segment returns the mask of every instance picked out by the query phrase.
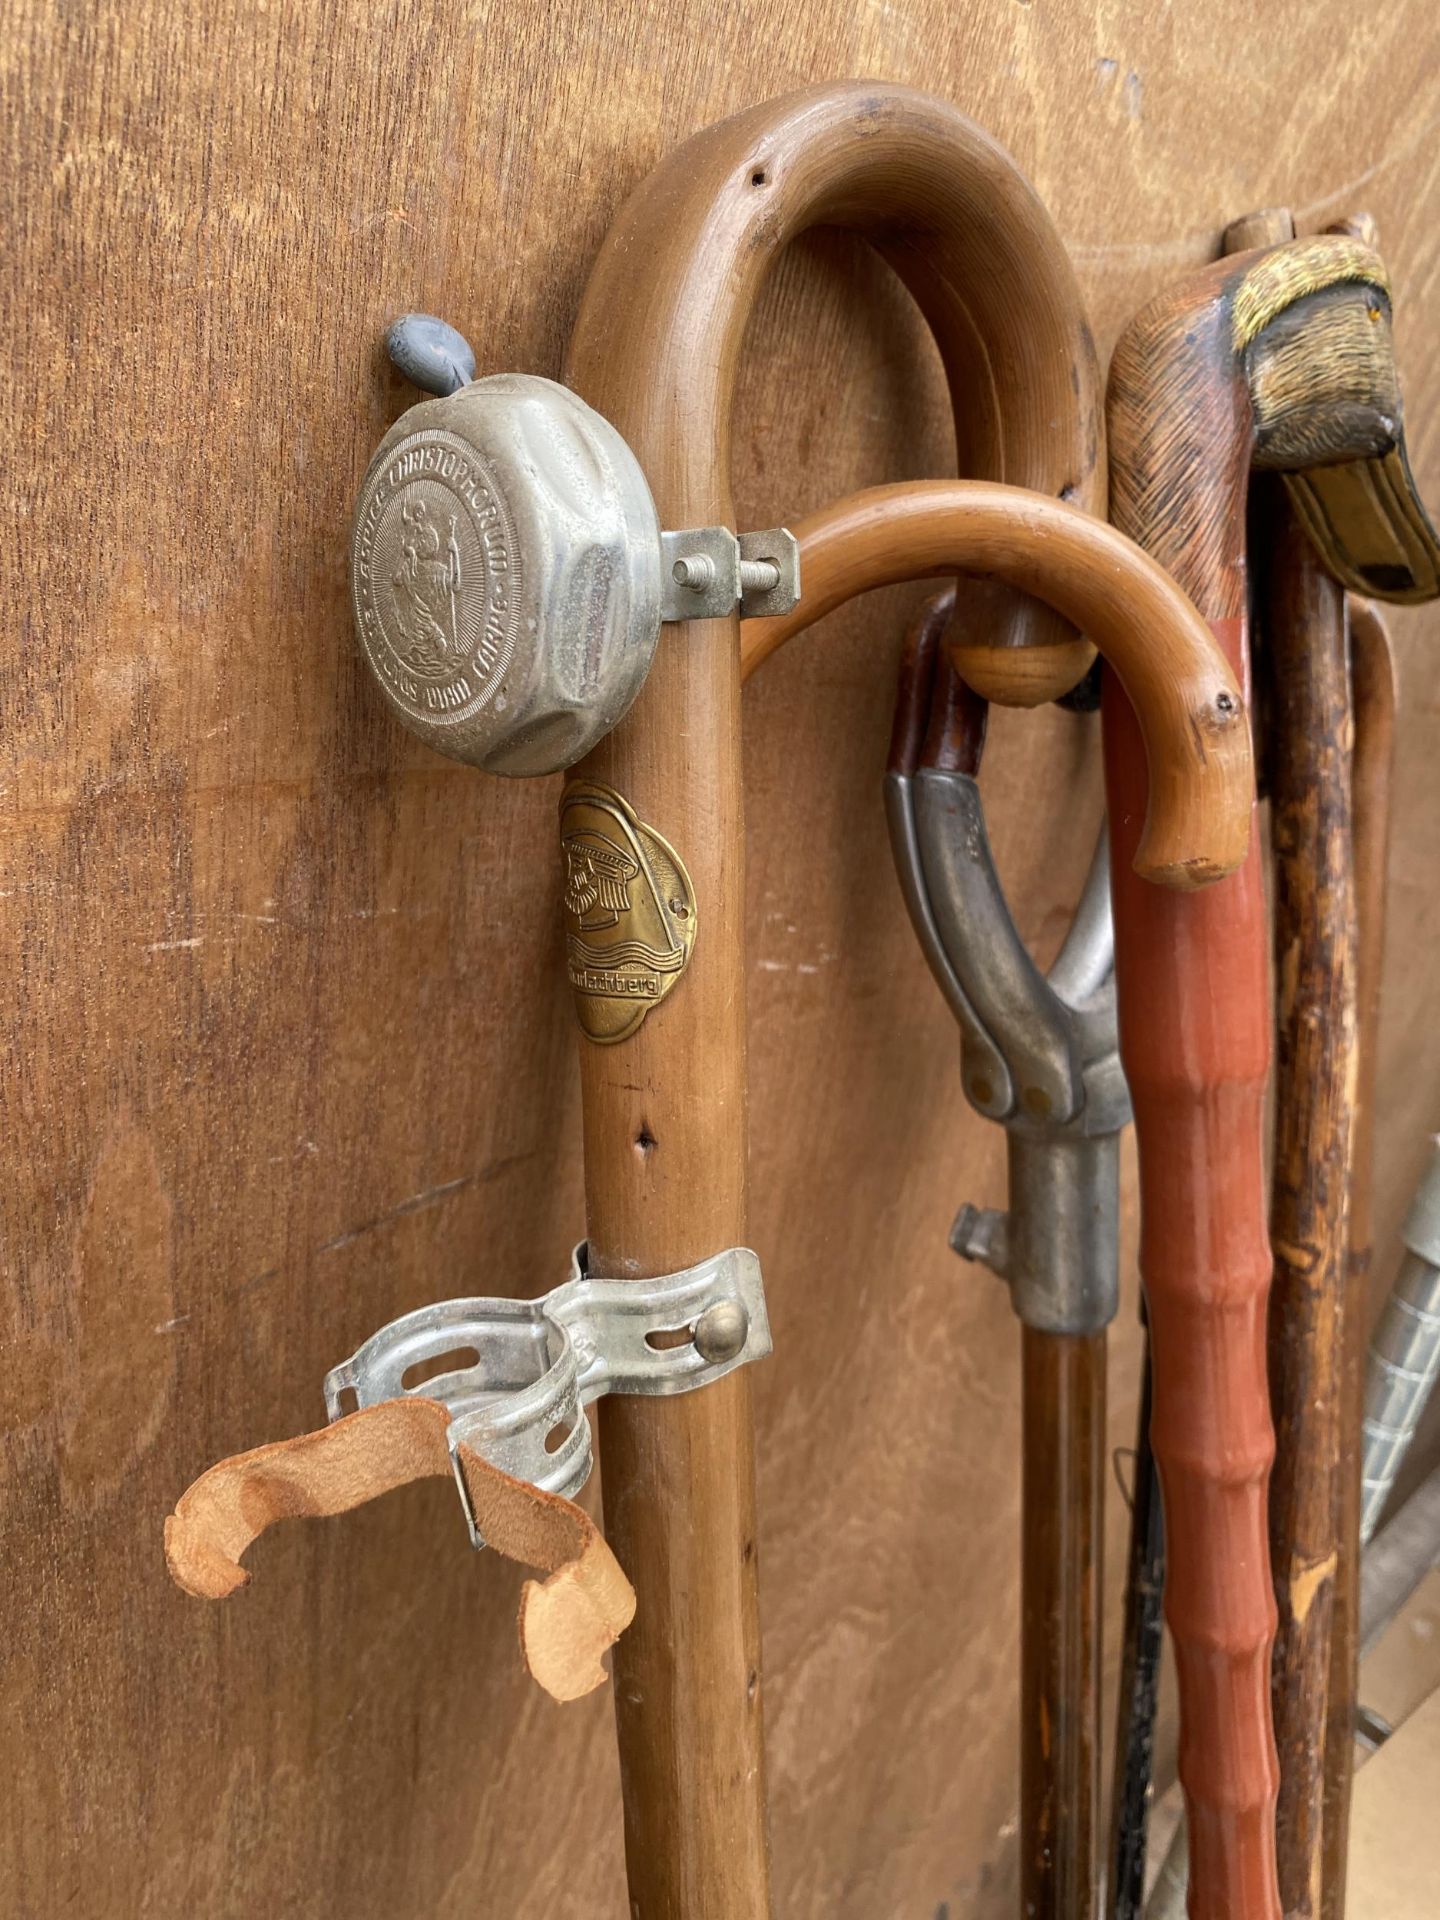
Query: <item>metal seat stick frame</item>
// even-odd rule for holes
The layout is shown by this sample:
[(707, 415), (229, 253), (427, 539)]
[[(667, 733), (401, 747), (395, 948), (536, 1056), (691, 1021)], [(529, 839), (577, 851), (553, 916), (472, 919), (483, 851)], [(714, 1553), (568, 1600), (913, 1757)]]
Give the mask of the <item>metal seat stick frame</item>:
[(972, 1108), (1006, 1128), (1009, 1211), (961, 1209), (950, 1235), (955, 1252), (990, 1266), (1008, 1285), (1023, 1331), (1023, 1483), (1020, 1698), (1021, 1911), (1083, 1920), (1097, 1908), (1099, 1874), (1100, 1626), (1102, 1619), (1105, 1335), (1118, 1299), (1119, 1132), (1129, 1120), (1129, 1103), (1118, 1061), (1107, 852), (1103, 832), (1066, 939), (1047, 977), (1040, 973), (1014, 926), (991, 854), (977, 780), (985, 725), (985, 706), (958, 681), (938, 645), (949, 607), (944, 599), (928, 606), (908, 639), (885, 794), (892, 849), (903, 895), (928, 963), (960, 1027), (962, 1083)]

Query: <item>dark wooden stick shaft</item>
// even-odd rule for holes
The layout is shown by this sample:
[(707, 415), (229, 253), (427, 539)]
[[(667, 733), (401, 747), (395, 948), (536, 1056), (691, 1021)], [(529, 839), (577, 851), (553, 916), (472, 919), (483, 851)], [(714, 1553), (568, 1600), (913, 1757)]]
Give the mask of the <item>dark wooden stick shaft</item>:
[(1164, 1538), (1163, 1513), (1150, 1439), (1152, 1380), (1147, 1329), (1133, 1485), (1129, 1557), (1116, 1712), (1115, 1765), (1112, 1797), (1108, 1910), (1112, 1920), (1139, 1920), (1143, 1913), (1148, 1811), (1163, 1636)]
[(1343, 1374), (1341, 1318), (1346, 1276), (1349, 1166), (1356, 1058), (1354, 892), (1350, 827), (1350, 696), (1343, 595), (1287, 512), (1277, 522), (1269, 569), (1266, 630), (1271, 671), (1269, 757), (1275, 866), (1274, 943), (1277, 998), (1277, 1086), (1271, 1229), (1274, 1264), (1270, 1304), (1269, 1377), (1277, 1446), (1270, 1491), (1270, 1547), (1279, 1622), (1272, 1664), (1272, 1703), (1281, 1772), (1277, 1814), (1277, 1866), (1285, 1914), (1307, 1920), (1321, 1911), (1324, 1753), (1337, 1544), (1336, 1503)]
[(1067, 1336), (1023, 1328), (1024, 1467), (1023, 1472), (1021, 1751), (1022, 1914), (1038, 1920), (1090, 1920), (1096, 1909), (1096, 1840), (1099, 1799), (1099, 1696), (1096, 1643), (1102, 1605), (1106, 1336)]

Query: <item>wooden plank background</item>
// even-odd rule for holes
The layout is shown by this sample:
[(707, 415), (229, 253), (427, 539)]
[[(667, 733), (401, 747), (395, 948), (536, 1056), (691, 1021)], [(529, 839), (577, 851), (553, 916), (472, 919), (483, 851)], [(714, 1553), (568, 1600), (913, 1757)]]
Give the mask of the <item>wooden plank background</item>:
[[(1213, 251), (1230, 217), (1283, 198), (1307, 231), (1363, 204), (1377, 215), (1393, 273), (1417, 473), (1440, 495), (1440, 17), (1426, 0), (1355, 13), (1337, 0), (1157, 7), (1128, 0), (477, 3), (11, 0), (3, 45), (9, 242), (0, 261), (9, 455), (0, 561), (0, 899), (8, 1046), (3, 1076), (4, 1744), (0, 1909), (19, 1916), (620, 1916), (626, 1911), (609, 1697), (551, 1706), (517, 1672), (514, 1568), (468, 1552), (451, 1490), (411, 1489), (354, 1518), (282, 1529), (253, 1552), (254, 1587), (223, 1608), (185, 1600), (163, 1575), (159, 1526), (184, 1484), (215, 1457), (318, 1422), (322, 1373), (385, 1319), (437, 1296), (550, 1287), (581, 1224), (575, 1042), (560, 969), (552, 785), (493, 781), (429, 755), (388, 718), (356, 660), (345, 601), (349, 509), (371, 448), (410, 397), (380, 358), (383, 324), (410, 306), (453, 317), (489, 369), (556, 371), (590, 259), (619, 201), (669, 147), (714, 117), (816, 78), (886, 76), (949, 95), (1011, 148), (1047, 197), (1082, 275), (1103, 356), (1138, 302)], [(923, 967), (891, 874), (879, 797), (899, 630), (917, 591), (892, 591), (830, 618), (746, 694), (754, 1241), (764, 1257), (778, 1352), (759, 1374), (761, 1543), (776, 1900), (782, 1920), (946, 1920), (1009, 1913), (1014, 1900), (1018, 1341), (1002, 1289), (945, 1251), (955, 1206), (1003, 1198), (1003, 1143), (961, 1103), (951, 1022)], [(818, 235), (777, 270), (754, 326), (735, 439), (742, 524), (787, 520), (857, 484), (944, 472), (951, 456), (937, 367), (907, 301), (871, 256)], [(1386, 1249), (1440, 1109), (1436, 1069), (1440, 621), (1396, 618), (1404, 690), (1379, 1130), (1378, 1230)], [(999, 716), (984, 780), (999, 857), (1027, 932), (1048, 957), (1077, 893), (1100, 806), (1095, 722), (1055, 713)], [(1129, 1444), (1136, 1382), (1130, 1280), (1113, 1350), (1113, 1441)], [(1125, 1519), (1117, 1498), (1110, 1524), (1112, 1588)]]

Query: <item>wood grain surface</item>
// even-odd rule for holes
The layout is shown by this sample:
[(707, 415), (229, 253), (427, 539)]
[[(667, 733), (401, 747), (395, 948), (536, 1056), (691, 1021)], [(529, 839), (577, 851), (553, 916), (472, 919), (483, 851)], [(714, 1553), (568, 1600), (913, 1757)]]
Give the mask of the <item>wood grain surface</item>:
[(1268, 1359), (1276, 1451), (1269, 1492), (1270, 1552), (1278, 1616), (1272, 1663), (1272, 1708), (1281, 1775), (1276, 1817), (1278, 1871), (1284, 1912), (1298, 1920), (1315, 1920), (1322, 1910), (1326, 1832), (1325, 1768), (1340, 1532), (1342, 1463), (1360, 1450), (1361, 1434), (1347, 1415), (1344, 1363), (1350, 1179), (1359, 1073), (1357, 1022), (1357, 906), (1351, 764), (1355, 736), (1344, 593), (1293, 518), (1282, 510), (1259, 537), (1259, 565), (1267, 571), (1263, 619), (1269, 694), (1266, 748), (1274, 857), (1275, 1107), (1270, 1226), (1274, 1262), (1269, 1303)]
[[(431, 756), (384, 714), (351, 643), (345, 581), (350, 505), (371, 450), (409, 397), (380, 359), (382, 325), (406, 307), (439, 309), (468, 332), (482, 368), (557, 373), (593, 255), (622, 199), (667, 149), (707, 121), (814, 78), (879, 75), (943, 92), (1013, 150), (1048, 202), (1075, 258), (1103, 361), (1139, 303), (1209, 256), (1237, 212), (1283, 199), (1306, 232), (1366, 202), (1382, 224), (1416, 473), (1440, 496), (1440, 20), (1419, 0), (1356, 19), (1333, 0), (1159, 10), (1115, 0), (840, 5), (412, 4), (15, 5), (1, 51), (10, 218), (0, 273), (7, 341), (0, 820), (8, 1045), (0, 1092), (10, 1163), (0, 1196), (5, 1381), (2, 1911), (20, 1916), (420, 1916), (622, 1920), (626, 1907), (611, 1701), (553, 1706), (522, 1678), (513, 1648), (519, 1573), (468, 1548), (454, 1492), (438, 1483), (258, 1543), (251, 1589), (221, 1608), (185, 1599), (164, 1576), (159, 1523), (189, 1479), (220, 1455), (315, 1424), (323, 1372), (388, 1317), (444, 1294), (550, 1287), (581, 1219), (577, 1065), (558, 934), (553, 785), (494, 782)], [(892, 878), (879, 795), (902, 625), (924, 590), (894, 587), (826, 620), (745, 694), (752, 1241), (764, 1257), (777, 1355), (754, 1375), (773, 1873), (781, 1920), (988, 1920), (1014, 1909), (1020, 1362), (1004, 1291), (960, 1268), (944, 1241), (957, 1202), (1003, 1199), (1003, 1141), (963, 1105), (949, 1013), (931, 987)], [(742, 370), (734, 459), (741, 524), (773, 526), (858, 486), (943, 472), (952, 448), (941, 370), (888, 268), (823, 234), (800, 242), (766, 288)], [(1440, 1112), (1436, 1065), (1440, 618), (1393, 616), (1402, 688), (1377, 1120), (1375, 1286), (1388, 1284), (1396, 1224)], [(993, 716), (986, 807), (1009, 896), (1046, 961), (1081, 888), (1101, 801), (1095, 722), (1055, 712)], [(1133, 1435), (1137, 1353), (1129, 1228), (1125, 1301), (1111, 1343), (1110, 1441)], [(1125, 1512), (1111, 1500), (1106, 1551), (1115, 1630)]]

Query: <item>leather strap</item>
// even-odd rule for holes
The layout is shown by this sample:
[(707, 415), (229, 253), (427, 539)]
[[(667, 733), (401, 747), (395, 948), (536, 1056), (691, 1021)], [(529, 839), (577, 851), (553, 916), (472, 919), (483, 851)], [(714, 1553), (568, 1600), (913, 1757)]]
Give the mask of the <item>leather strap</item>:
[[(257, 1448), (217, 1463), (188, 1488), (165, 1523), (165, 1553), (170, 1574), (185, 1591), (200, 1598), (223, 1599), (250, 1581), (240, 1557), (258, 1536), (279, 1519), (340, 1514), (416, 1479), (451, 1473), (447, 1411), (439, 1402), (415, 1395), (363, 1409), (319, 1430)], [(458, 1454), (478, 1527), (488, 1546), (549, 1576), (524, 1582), (518, 1619), (522, 1654), (531, 1676), (557, 1701), (577, 1698), (604, 1683), (601, 1657), (635, 1616), (635, 1593), (594, 1522), (575, 1504), (501, 1472), (462, 1443)]]

